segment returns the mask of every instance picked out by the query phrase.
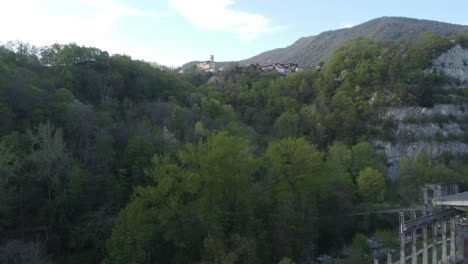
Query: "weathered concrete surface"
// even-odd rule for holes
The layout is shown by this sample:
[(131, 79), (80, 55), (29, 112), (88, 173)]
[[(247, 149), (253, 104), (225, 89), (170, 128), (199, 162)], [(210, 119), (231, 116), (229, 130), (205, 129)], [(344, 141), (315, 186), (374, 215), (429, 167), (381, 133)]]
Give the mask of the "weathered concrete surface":
[(451, 206), (464, 207), (468, 207), (468, 192), (463, 192), (461, 193), (460, 193), (444, 197), (433, 199), (432, 203), (433, 203), (434, 206)]

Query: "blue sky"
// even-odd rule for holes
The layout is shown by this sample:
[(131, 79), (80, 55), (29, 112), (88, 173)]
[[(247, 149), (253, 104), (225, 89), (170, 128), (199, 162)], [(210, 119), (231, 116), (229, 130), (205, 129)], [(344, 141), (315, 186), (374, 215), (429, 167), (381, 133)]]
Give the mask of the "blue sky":
[(352, 26), (382, 16), (402, 16), (468, 25), (468, 0), (444, 1), (427, 0), (423, 1), (397, 0), (388, 1), (354, 0), (343, 1), (331, 0), (300, 0), (296, 1), (274, 0), (36, 0), (4, 0), (1, 7), (0, 24), (0, 41), (19, 40), (39, 46), (55, 43), (65, 43), (74, 42), (81, 45), (92, 46), (114, 53), (128, 54), (133, 58), (156, 62), (170, 66), (177, 66), (192, 60), (206, 60), (212, 53), (217, 61), (224, 61), (245, 59), (264, 51), (289, 45), (302, 36), (314, 35), (323, 31)]

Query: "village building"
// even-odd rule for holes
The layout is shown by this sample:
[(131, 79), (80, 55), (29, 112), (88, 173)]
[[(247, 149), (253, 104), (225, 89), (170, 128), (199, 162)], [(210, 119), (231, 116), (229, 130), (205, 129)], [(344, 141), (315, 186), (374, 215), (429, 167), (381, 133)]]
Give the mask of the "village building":
[[(298, 64), (292, 63), (284, 64), (286, 63), (273, 63), (273, 64), (257, 66), (259, 70), (263, 72), (276, 71), (278, 74), (283, 75), (294, 72), (301, 72), (310, 67), (298, 66)], [(316, 68), (316, 70), (320, 70), (318, 69)]]
[(202, 70), (200, 71), (211, 72), (215, 72), (216, 70), (216, 63), (214, 60), (214, 55), (210, 55), (210, 60), (201, 62), (197, 64), (197, 69)]
[(273, 64), (268, 65), (260, 66), (259, 65), (259, 70), (262, 71), (266, 72), (267, 71), (272, 71), (276, 68), (274, 68)]

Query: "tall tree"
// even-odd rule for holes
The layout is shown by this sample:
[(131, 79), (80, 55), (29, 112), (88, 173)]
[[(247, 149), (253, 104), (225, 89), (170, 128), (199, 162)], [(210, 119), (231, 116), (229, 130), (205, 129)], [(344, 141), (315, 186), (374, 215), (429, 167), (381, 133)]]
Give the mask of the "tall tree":
[(385, 183), (385, 179), (382, 173), (372, 168), (368, 167), (362, 170), (357, 178), (358, 189), (360, 193), (364, 198), (368, 202), (382, 202), (384, 198), (384, 195), (386, 187)]
[(287, 138), (270, 143), (266, 151), (266, 155), (270, 163), (270, 182), (274, 187), (270, 195), (272, 195), (274, 215), (271, 220), (274, 222), (272, 233), (273, 239), (273, 248), (274, 256), (279, 259), (285, 256), (293, 256), (298, 258), (306, 256), (312, 253), (315, 246), (315, 240), (317, 233), (316, 222), (319, 217), (319, 213), (316, 209), (316, 205), (319, 188), (324, 184), (324, 173), (321, 152), (311, 145), (304, 138)]
[(46, 185), (48, 201), (51, 202), (56, 188), (60, 181), (60, 177), (64, 175), (67, 165), (69, 159), (66, 150), (65, 143), (63, 139), (61, 128), (56, 128), (50, 121), (40, 124), (34, 132), (30, 132), (29, 134), (32, 144), (31, 148), (32, 150), (29, 158), (36, 170), (38, 180)]

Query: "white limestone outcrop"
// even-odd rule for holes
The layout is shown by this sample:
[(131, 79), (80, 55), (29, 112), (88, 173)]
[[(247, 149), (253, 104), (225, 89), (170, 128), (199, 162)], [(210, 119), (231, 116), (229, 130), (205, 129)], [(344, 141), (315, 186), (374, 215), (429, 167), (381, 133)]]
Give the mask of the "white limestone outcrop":
[(433, 66), (429, 69), (432, 71), (442, 72), (449, 76), (457, 79), (465, 83), (468, 83), (468, 49), (464, 49), (458, 44), (443, 54), (438, 58), (432, 61)]
[(437, 142), (433, 141), (429, 142), (423, 141), (417, 141), (408, 143), (400, 142), (394, 143), (377, 140), (372, 143), (378, 149), (383, 150), (387, 158), (389, 167), (388, 176), (393, 180), (395, 180), (398, 174), (398, 163), (401, 157), (409, 157), (411, 158), (422, 152), (433, 158), (437, 157), (447, 152), (456, 155), (468, 154), (468, 144), (457, 141), (453, 141)]
[(458, 136), (462, 135), (464, 133), (459, 124), (457, 123), (437, 124), (433, 123), (417, 124), (408, 124), (400, 123), (397, 128), (396, 133), (397, 138), (402, 139), (414, 139), (443, 137)]
[(460, 117), (468, 115), (468, 104), (461, 105), (445, 104), (439, 104), (432, 107), (421, 107), (417, 106), (413, 107), (391, 107), (384, 110), (383, 119), (392, 118), (397, 121), (401, 121), (406, 118), (410, 117), (417, 118), (426, 117), (430, 117), (436, 115), (449, 116)]

